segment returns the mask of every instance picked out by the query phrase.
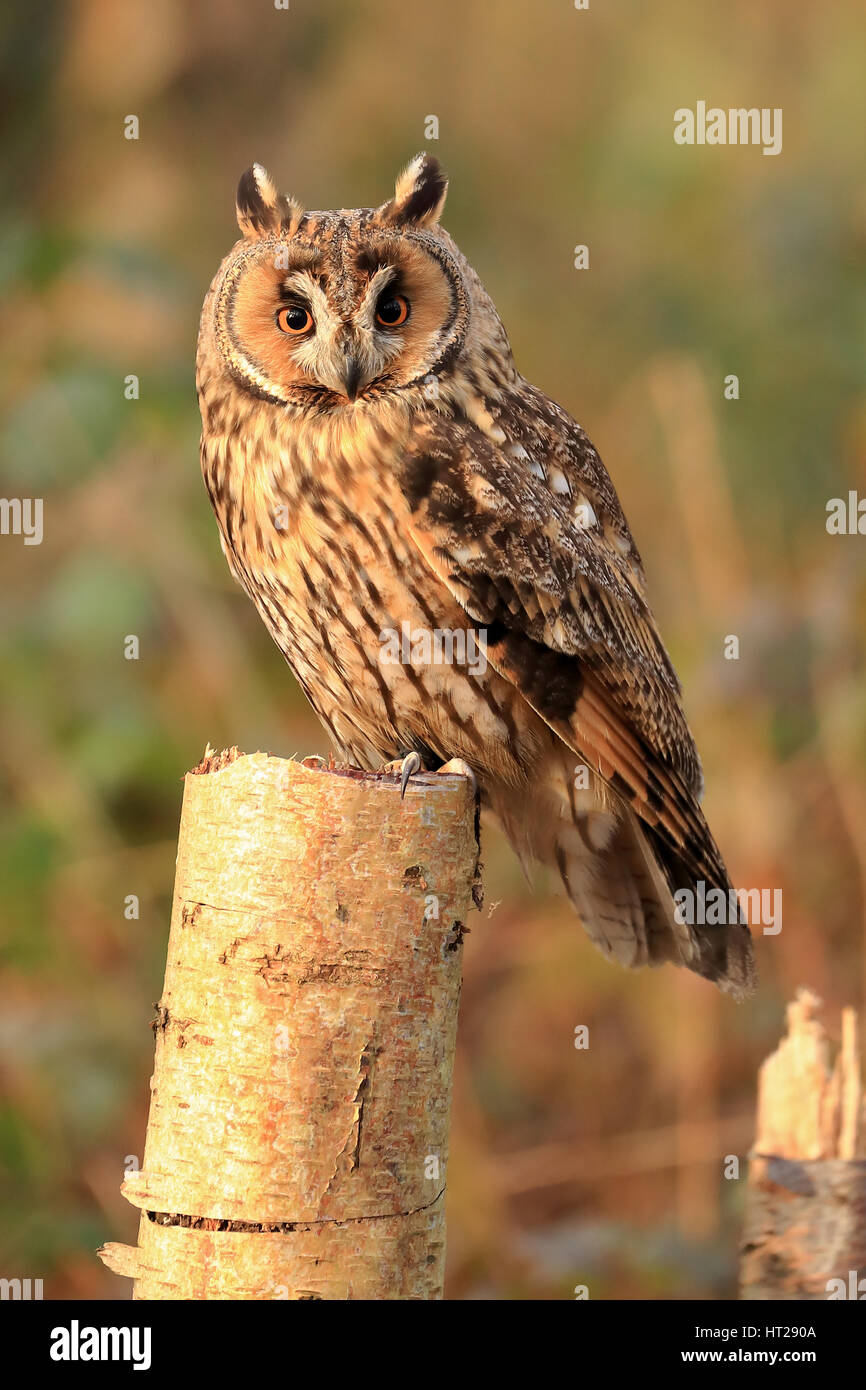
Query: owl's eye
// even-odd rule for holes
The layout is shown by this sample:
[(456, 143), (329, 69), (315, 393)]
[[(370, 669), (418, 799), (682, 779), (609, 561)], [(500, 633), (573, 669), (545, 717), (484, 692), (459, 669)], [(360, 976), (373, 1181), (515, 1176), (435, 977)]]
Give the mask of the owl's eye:
[(303, 306), (296, 304), (286, 306), (280, 309), (276, 317), (277, 326), (282, 332), (293, 336), (297, 336), (307, 332), (313, 325), (313, 319), (311, 313)]
[(409, 313), (409, 303), (402, 295), (385, 295), (377, 304), (376, 319), (379, 324), (388, 327), (394, 327), (399, 326), (407, 320)]

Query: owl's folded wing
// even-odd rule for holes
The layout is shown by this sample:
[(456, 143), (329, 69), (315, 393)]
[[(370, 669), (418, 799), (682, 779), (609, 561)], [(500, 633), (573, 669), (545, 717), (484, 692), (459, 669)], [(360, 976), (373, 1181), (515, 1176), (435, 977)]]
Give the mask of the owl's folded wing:
[(419, 428), (412, 452), (404, 459), (402, 485), (411, 513), (411, 535), (429, 564), (477, 625), (486, 628), (486, 656), (571, 749), (601, 774), (613, 792), (631, 805), (655, 842), (672, 891), (702, 878), (711, 886), (729, 887), (726, 869), (698, 805), (702, 773), (680, 701), (680, 687), (645, 600), (643, 571), (612, 484), (587, 437), (563, 410), (529, 387), (529, 410), (523, 401), (508, 411), (508, 435), (501, 440), (470, 422), (434, 417)]

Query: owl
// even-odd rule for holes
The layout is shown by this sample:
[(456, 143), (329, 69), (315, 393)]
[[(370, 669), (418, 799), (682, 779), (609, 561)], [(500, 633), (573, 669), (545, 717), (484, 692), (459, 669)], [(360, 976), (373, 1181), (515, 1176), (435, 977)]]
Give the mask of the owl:
[(504, 327), (476, 272), (440, 224), (448, 182), (436, 158), (420, 153), (398, 177), (393, 197), (376, 208), (308, 213), (256, 164), (241, 177), (236, 198), (239, 240), (222, 262), (204, 302), (197, 354), (202, 469), (230, 569), (254, 603), (328, 734), (337, 757), (369, 771), (399, 770), (403, 786), (418, 771), (459, 770), (473, 776), (483, 809), (498, 820), (525, 868), (538, 861), (556, 871), (591, 940), (626, 968), (674, 961), (741, 997), (755, 985), (751, 936), (700, 806), (703, 774), (681, 703), (681, 688), (648, 606), (644, 570), (614, 487), (591, 441), (566, 411), (518, 374)]

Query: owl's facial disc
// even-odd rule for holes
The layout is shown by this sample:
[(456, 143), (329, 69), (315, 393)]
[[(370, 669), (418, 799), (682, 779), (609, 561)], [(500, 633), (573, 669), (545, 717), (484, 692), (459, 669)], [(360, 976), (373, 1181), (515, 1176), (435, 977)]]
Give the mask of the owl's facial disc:
[(446, 257), (431, 255), (423, 232), (416, 238), (376, 232), (348, 237), (339, 254), (298, 237), (257, 243), (240, 256), (235, 272), (222, 287), (218, 315), (227, 330), (221, 341), (233, 374), (276, 401), (338, 409), (414, 383), (437, 369), (442, 353), (453, 335), (462, 300), (453, 283), (457, 272)]

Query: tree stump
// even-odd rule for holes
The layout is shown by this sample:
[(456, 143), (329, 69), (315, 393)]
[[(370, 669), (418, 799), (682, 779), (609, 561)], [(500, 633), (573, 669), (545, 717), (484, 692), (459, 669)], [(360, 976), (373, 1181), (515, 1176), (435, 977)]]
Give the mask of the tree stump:
[(829, 1039), (816, 1016), (821, 1001), (803, 989), (788, 1009), (788, 1035), (762, 1066), (759, 1080), (758, 1131), (751, 1159), (741, 1267), (741, 1296), (745, 1299), (811, 1300), (866, 1297), (866, 1130), (856, 1014), (852, 1008), (842, 1011), (842, 1045), (831, 1067)]
[(449, 1117), (464, 935), (469, 911), (480, 899), (476, 811), (472, 789), (464, 777), (427, 775), (411, 779), (403, 800), (395, 779), (309, 761), (298, 763), (231, 750), (207, 757), (185, 780), (165, 985), (155, 1021), (156, 1051), (143, 1169), (123, 1183), (123, 1194), (142, 1211), (137, 1248), (108, 1244), (98, 1253), (113, 1271), (133, 1278), (135, 1299), (432, 1299), (442, 1297)]

